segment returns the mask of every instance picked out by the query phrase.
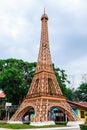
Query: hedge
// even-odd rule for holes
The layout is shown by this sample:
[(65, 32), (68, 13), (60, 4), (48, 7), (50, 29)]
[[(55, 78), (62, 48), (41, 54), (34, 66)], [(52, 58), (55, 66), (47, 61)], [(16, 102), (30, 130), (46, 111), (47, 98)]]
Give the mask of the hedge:
[(67, 122), (63, 121), (55, 121), (55, 124), (59, 125), (63, 125), (66, 126), (67, 124)]
[(87, 124), (81, 124), (80, 127), (81, 130), (87, 130)]

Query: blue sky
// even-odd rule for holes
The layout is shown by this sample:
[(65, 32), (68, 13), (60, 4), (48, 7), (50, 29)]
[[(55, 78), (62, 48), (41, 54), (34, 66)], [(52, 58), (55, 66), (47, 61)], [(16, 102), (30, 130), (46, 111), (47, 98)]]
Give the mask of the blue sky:
[(25, 61), (32, 62), (37, 61), (38, 54), (40, 42), (41, 24), (40, 18), (43, 13), (44, 7), (49, 18), (48, 24), (49, 32), (49, 37), (50, 45), (52, 60), (56, 67), (59, 67), (66, 70), (66, 73), (70, 76), (76, 76), (76, 80), (80, 82), (80, 79), (83, 74), (87, 74), (87, 0), (0, 0), (0, 59), (14, 58), (21, 59)]

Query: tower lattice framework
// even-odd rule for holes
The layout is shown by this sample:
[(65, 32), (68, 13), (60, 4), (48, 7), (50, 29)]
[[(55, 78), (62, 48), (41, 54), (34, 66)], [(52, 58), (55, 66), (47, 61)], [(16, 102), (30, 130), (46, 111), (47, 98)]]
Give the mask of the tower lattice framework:
[(42, 121), (43, 122), (48, 121), (48, 110), (53, 107), (57, 107), (66, 114), (69, 120), (72, 121), (77, 121), (78, 119), (75, 115), (72, 109), (68, 103), (63, 95), (53, 70), (51, 58), (49, 45), (48, 30), (48, 17), (44, 10), (44, 13), (41, 18), (41, 34), (40, 47), (39, 52), (37, 65), (34, 77), (31, 84), (30, 88), (25, 98), (22, 103), (18, 109), (15, 113), (10, 120), (11, 121), (17, 121), (21, 120), (22, 116), (33, 107), (34, 109), (35, 115), (33, 120), (34, 122), (38, 122)]

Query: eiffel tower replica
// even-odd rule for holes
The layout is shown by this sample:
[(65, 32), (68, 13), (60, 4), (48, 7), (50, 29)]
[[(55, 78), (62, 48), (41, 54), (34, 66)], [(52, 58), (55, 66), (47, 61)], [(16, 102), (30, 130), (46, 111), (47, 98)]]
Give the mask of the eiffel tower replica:
[(53, 70), (51, 58), (49, 43), (48, 32), (48, 17), (46, 13), (45, 14), (45, 10), (41, 18), (41, 35), (40, 46), (38, 58), (37, 65), (34, 77), (33, 78), (30, 88), (25, 98), (22, 103), (19, 107), (17, 111), (15, 113), (10, 120), (11, 121), (20, 121), (23, 115), (33, 107), (35, 115), (33, 121), (37, 123), (38, 122), (48, 122), (48, 111), (53, 107), (57, 107), (66, 115), (67, 115), (68, 120), (73, 121), (78, 121), (78, 118), (77, 118), (69, 104), (67, 102), (61, 90), (56, 78), (55, 74)]

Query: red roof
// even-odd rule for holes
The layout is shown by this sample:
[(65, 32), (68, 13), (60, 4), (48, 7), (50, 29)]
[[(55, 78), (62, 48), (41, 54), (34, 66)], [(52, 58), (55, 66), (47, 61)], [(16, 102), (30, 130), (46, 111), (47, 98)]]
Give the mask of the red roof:
[(87, 107), (87, 102), (79, 102), (79, 106), (80, 105), (84, 107)]
[(1, 92), (0, 94), (0, 98), (5, 98), (5, 96), (4, 92)]
[(67, 101), (70, 105), (72, 107), (78, 108), (83, 107), (81, 108), (87, 109), (87, 102), (77, 102)]

